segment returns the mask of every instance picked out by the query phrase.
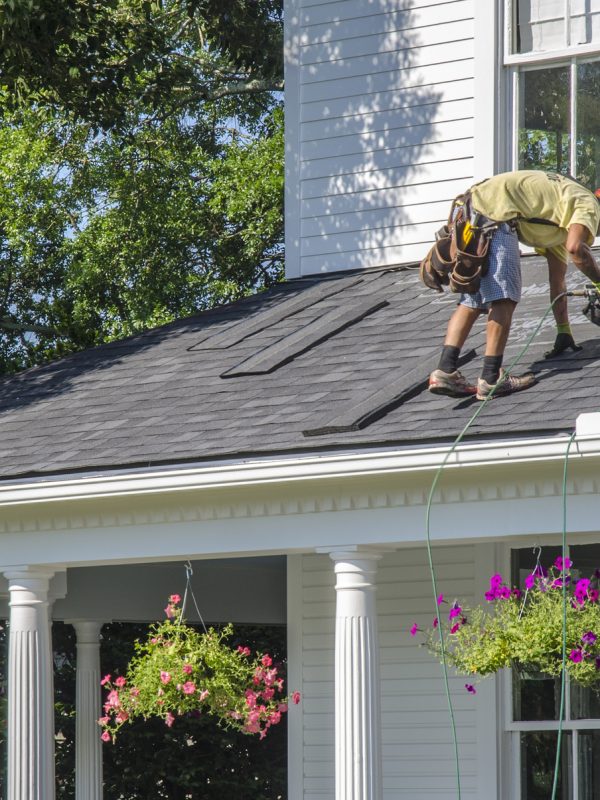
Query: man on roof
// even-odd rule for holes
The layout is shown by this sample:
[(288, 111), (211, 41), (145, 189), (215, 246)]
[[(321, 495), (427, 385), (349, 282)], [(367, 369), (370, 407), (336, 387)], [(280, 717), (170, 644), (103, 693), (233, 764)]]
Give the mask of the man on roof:
[[(600, 283), (600, 268), (589, 248), (600, 229), (600, 199), (592, 192), (571, 178), (554, 173), (523, 170), (499, 174), (471, 187), (472, 210), (501, 224), (493, 235), (489, 247), (489, 268), (476, 294), (463, 294), (449, 324), (438, 368), (429, 376), (429, 390), (434, 393), (458, 397), (476, 395), (479, 400), (485, 399), (495, 386), (494, 397), (530, 388), (536, 382), (533, 373), (518, 376), (504, 375), (501, 366), (515, 308), (521, 298), (521, 277), (519, 241), (532, 247), (547, 259), (551, 301), (566, 291), (566, 274), (568, 257), (592, 283)], [(486, 345), (482, 372), (475, 386), (469, 383), (457, 368), (460, 352), (476, 319), (483, 313), (487, 314)], [(577, 350), (569, 324), (567, 298), (562, 296), (554, 305), (553, 310), (558, 332), (551, 355), (556, 355), (570, 348)]]

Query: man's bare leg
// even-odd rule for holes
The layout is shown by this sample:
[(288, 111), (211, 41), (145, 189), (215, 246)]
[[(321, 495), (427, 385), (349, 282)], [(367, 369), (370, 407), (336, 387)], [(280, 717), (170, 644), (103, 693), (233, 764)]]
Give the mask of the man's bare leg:
[(462, 305), (458, 305), (449, 322), (445, 340), (438, 368), (430, 374), (429, 383), (429, 390), (434, 393), (455, 397), (470, 396), (475, 395), (476, 387), (468, 382), (458, 370), (457, 365), (460, 352), (470, 332), (475, 321), (480, 316), (481, 310)]
[(511, 326), (513, 314), (517, 304), (514, 301), (507, 299), (492, 302), (488, 315), (486, 331), (486, 341), (485, 356), (503, 356)]

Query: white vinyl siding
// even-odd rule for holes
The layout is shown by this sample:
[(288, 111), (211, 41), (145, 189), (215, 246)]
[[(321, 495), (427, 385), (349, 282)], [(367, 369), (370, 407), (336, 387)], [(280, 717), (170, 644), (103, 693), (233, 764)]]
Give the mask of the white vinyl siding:
[[(423, 626), (431, 622), (433, 601), (425, 548), (385, 553), (379, 563), (377, 578), (378, 623), (381, 654), (382, 738), (384, 800), (444, 800), (455, 795), (456, 785), (453, 745), (440, 664), (408, 634), (414, 620)], [(301, 616), (303, 747), (303, 800), (334, 800), (334, 648), (335, 596), (333, 562), (326, 556), (301, 556), (301, 593), (298, 612)], [(479, 699), (468, 694), (464, 688), (465, 678), (452, 676), (450, 680), (460, 747), (463, 797), (475, 800), (477, 793), (477, 706)], [(475, 548), (471, 546), (436, 547), (436, 569), (440, 589), (450, 601), (458, 597), (472, 604), (475, 591)], [(488, 705), (487, 717), (492, 713)]]
[(331, 2), (296, 0), (288, 7), (288, 65), (294, 59), (293, 71), (288, 70), (286, 101), (289, 117), (287, 146), (288, 172), (286, 223), (288, 227), (288, 273), (290, 277), (327, 271), (386, 266), (420, 260), (430, 245), (435, 231), (446, 216), (450, 200), (472, 182), (474, 174), (474, 57), (472, 0), (441, 2), (418, 0), (403, 10), (390, 0), (338, 0)]

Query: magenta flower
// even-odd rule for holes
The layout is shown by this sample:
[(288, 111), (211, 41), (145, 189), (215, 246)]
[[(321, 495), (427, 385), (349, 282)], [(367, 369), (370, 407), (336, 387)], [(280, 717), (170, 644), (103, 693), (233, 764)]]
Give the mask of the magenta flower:
[(576, 663), (580, 663), (583, 659), (584, 655), (582, 649), (574, 649), (569, 653), (569, 658), (572, 662)]
[(460, 622), (453, 625), (450, 630), (450, 634), (455, 634), (460, 628)]
[(436, 602), (439, 607), (443, 602), (445, 602), (443, 593), (442, 595), (441, 593), (437, 598)]
[(563, 571), (571, 568), (573, 563), (571, 559), (567, 557), (563, 558), (562, 556), (558, 556), (555, 561), (554, 565), (559, 571)]
[(490, 579), (490, 588), (492, 589), (499, 588), (503, 583), (503, 579), (501, 574), (497, 573), (492, 575)]
[(474, 686), (471, 684), (465, 684), (465, 689), (466, 689), (468, 693), (475, 695), (476, 694), (476, 690)]
[(451, 620), (461, 615), (462, 610), (461, 606), (455, 601), (451, 608), (448, 619)]
[(432, 624), (434, 629), (435, 629), (438, 627), (439, 623), (439, 618), (437, 617), (435, 617)]
[(588, 594), (588, 598), (591, 603), (594, 603), (598, 601), (599, 596), (600, 592), (596, 589), (589, 589)]
[(525, 578), (525, 585), (526, 589), (530, 590), (534, 588), (535, 584), (536, 576), (532, 573)]
[(493, 602), (497, 597), (496, 592), (493, 590), (488, 590), (490, 591), (486, 591), (484, 595), (485, 599), (489, 602)]
[(420, 629), (417, 623), (414, 623), (410, 629), (410, 635), (414, 637), (416, 634)]
[(592, 631), (588, 631), (582, 635), (581, 640), (584, 644), (592, 645), (597, 641), (597, 637)]
[(515, 587), (512, 591), (513, 596), (517, 599), (519, 599), (522, 595), (522, 593), (520, 589), (516, 588)]

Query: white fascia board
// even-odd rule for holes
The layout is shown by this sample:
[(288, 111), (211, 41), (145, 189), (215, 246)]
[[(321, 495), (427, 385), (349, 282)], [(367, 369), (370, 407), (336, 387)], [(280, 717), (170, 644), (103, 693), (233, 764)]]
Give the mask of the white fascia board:
[[(432, 473), (444, 463), (444, 470), (480, 468), (555, 461), (564, 459), (569, 438), (566, 434), (552, 438), (506, 440), (472, 444), (461, 444), (448, 456), (451, 446), (417, 447), (410, 449), (380, 449), (375, 451), (274, 458), (214, 463), (210, 465), (121, 471), (108, 474), (84, 474), (73, 477), (40, 478), (10, 481), (0, 484), (0, 507), (57, 501), (82, 500), (183, 492), (286, 484), (361, 477), (374, 477), (406, 473)], [(578, 436), (570, 450), (569, 461), (600, 456), (600, 435)]]

